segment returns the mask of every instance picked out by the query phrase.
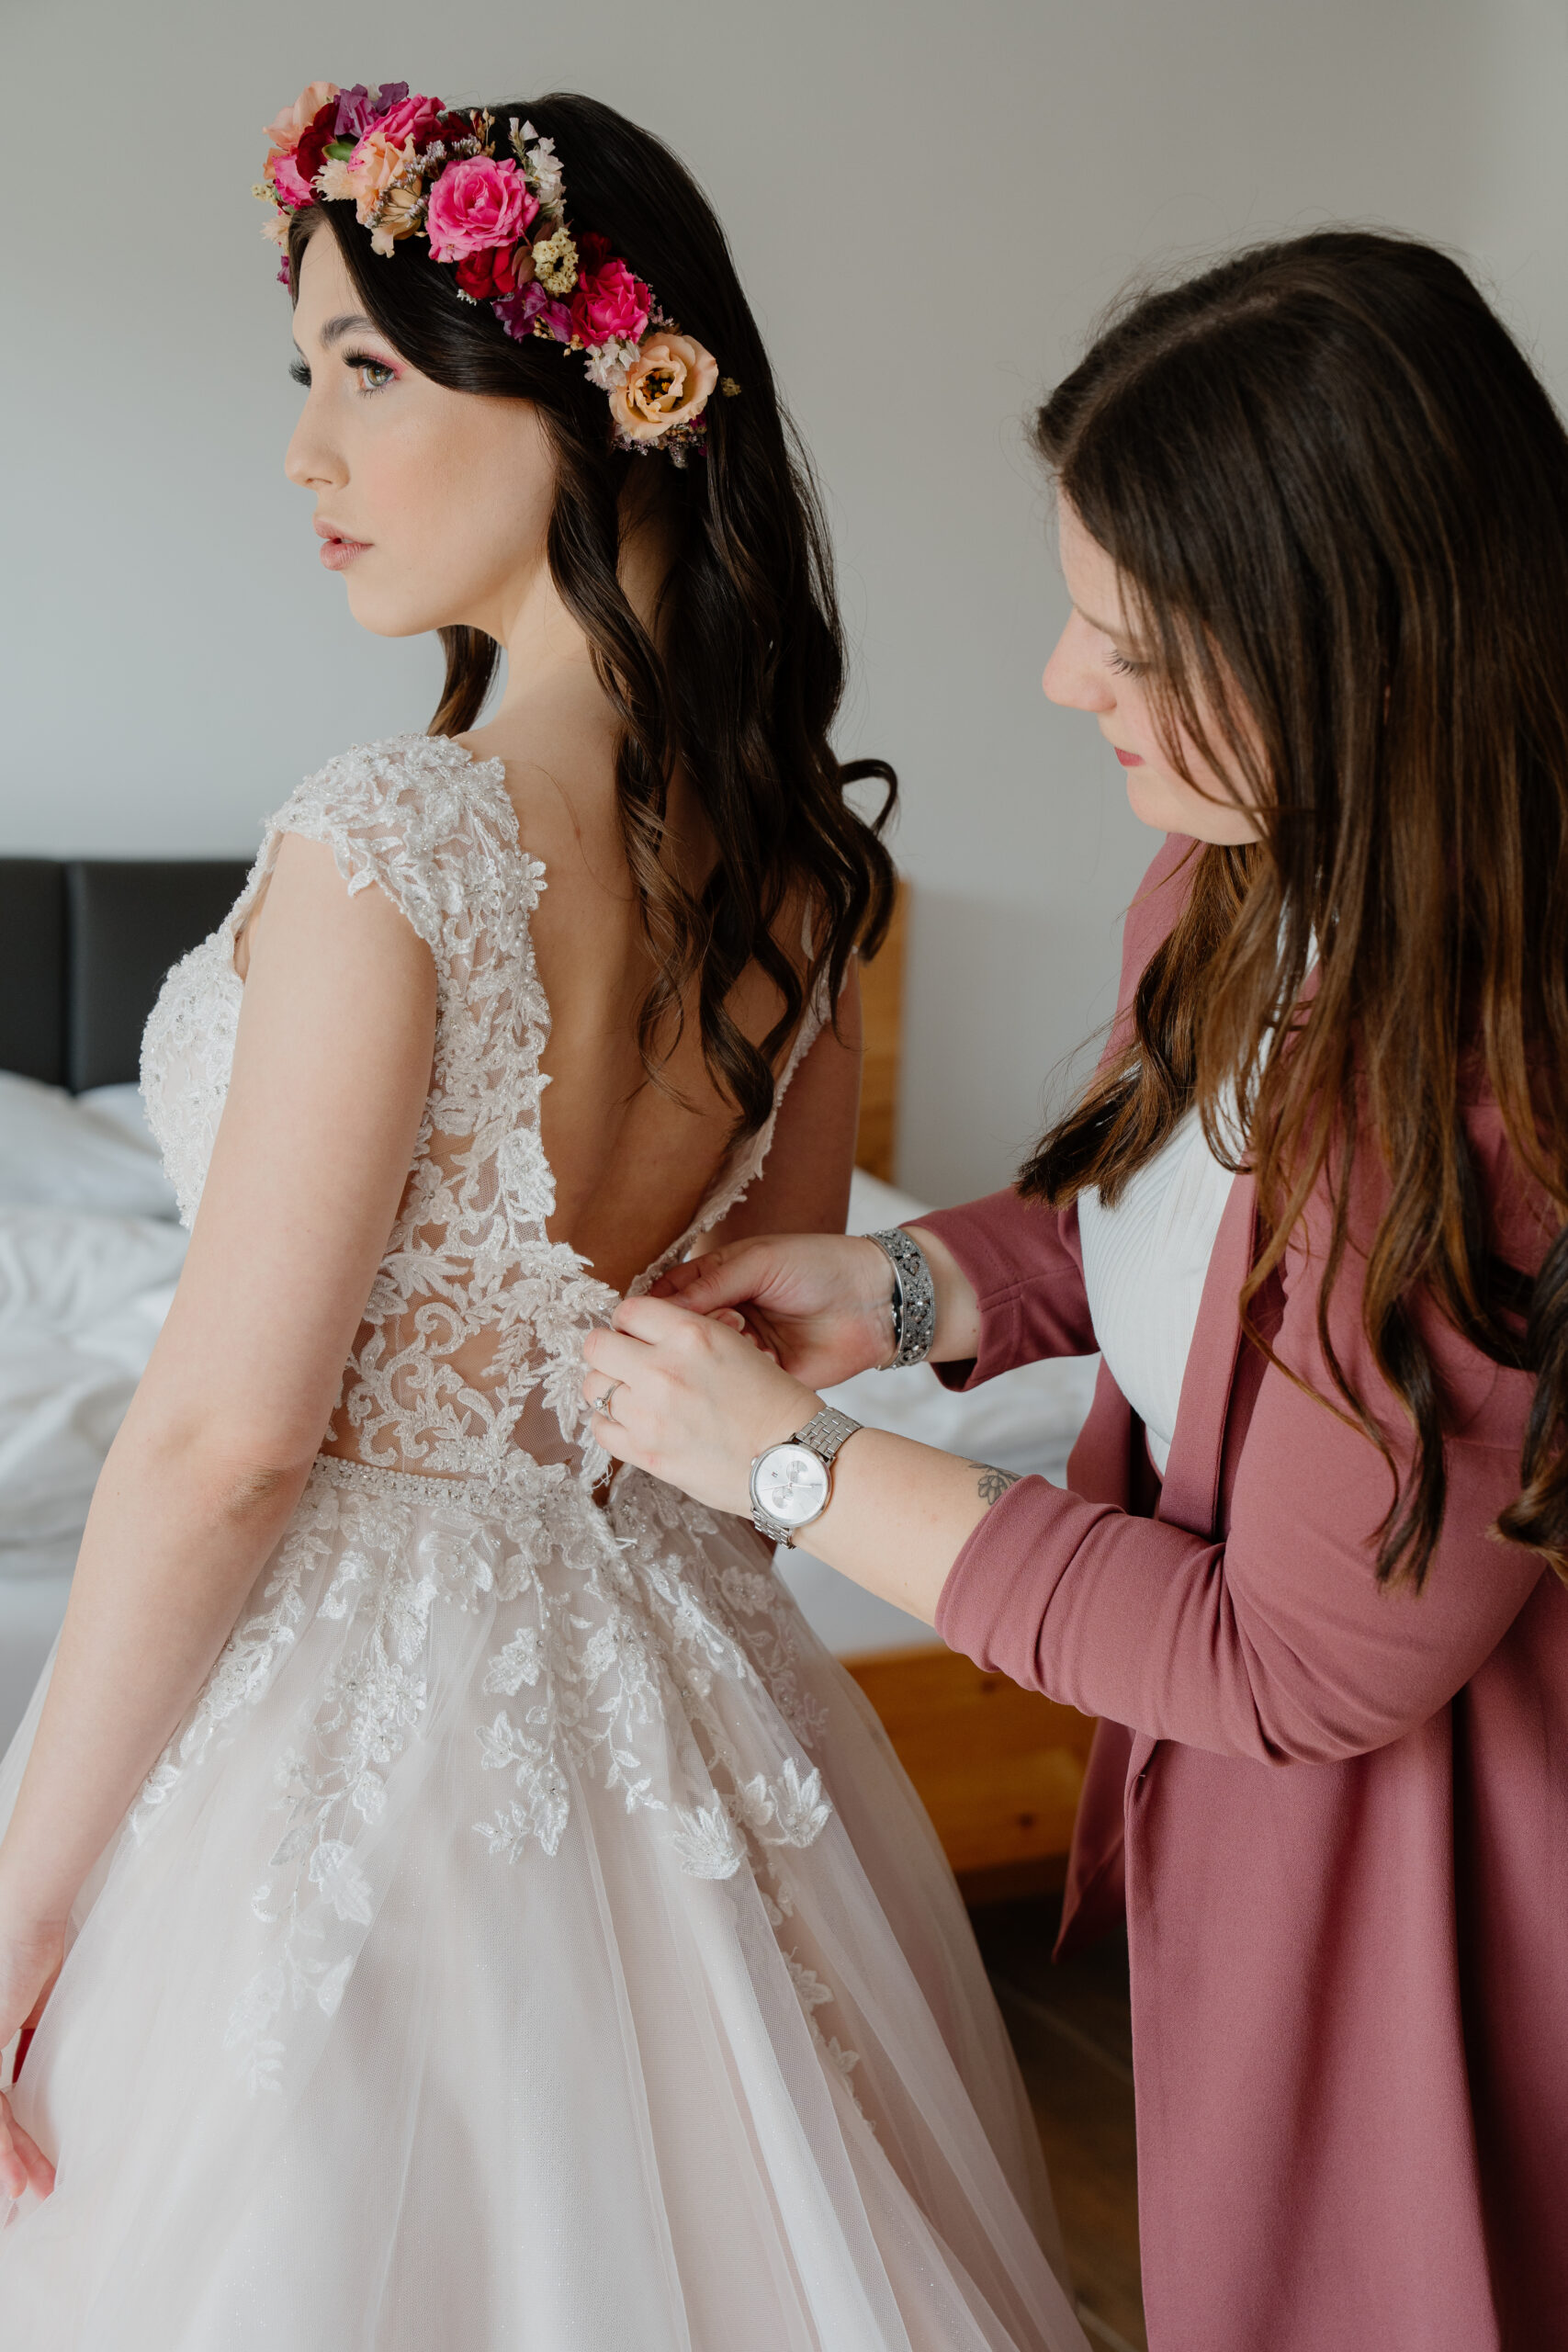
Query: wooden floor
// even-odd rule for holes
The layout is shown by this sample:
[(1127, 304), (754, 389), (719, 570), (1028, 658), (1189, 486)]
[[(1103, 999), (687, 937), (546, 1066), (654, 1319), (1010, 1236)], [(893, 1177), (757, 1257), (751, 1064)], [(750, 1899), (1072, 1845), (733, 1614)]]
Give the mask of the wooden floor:
[(971, 1916), (985, 1961), (1021, 2064), (1043, 2143), (1078, 2297), (1080, 2318), (1091, 2343), (1111, 2352), (1146, 2352), (1139, 2278), (1130, 2012), (1125, 1941), (1109, 1938), (1089, 1955), (1055, 1966), (1050, 1960), (1060, 1899), (1048, 1898), (976, 1906)]

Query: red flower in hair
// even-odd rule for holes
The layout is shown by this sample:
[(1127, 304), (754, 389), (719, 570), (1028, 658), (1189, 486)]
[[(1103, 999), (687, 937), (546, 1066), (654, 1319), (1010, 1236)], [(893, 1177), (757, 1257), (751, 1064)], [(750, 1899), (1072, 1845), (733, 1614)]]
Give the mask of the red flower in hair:
[(492, 300), (519, 291), (533, 277), (532, 247), (525, 241), (514, 247), (491, 247), (462, 256), (456, 265), (455, 275), (461, 291), (477, 300)]
[(422, 133), (418, 141), (421, 149), (437, 140), (449, 148), (457, 143), (478, 136), (476, 125), (472, 114), (449, 110), (441, 115), (428, 130)]
[(294, 152), (294, 160), (297, 171), (307, 186), (311, 186), (326, 157), (326, 148), (335, 136), (337, 101), (336, 96), (319, 109), (301, 136)]

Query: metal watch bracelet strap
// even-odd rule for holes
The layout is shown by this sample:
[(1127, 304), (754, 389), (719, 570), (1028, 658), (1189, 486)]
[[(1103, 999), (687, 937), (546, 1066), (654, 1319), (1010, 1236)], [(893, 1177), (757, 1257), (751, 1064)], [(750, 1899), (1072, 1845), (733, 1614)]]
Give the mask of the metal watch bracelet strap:
[(793, 1442), (809, 1447), (829, 1469), (843, 1443), (863, 1425), (838, 1408), (824, 1406), (795, 1436)]
[(935, 1324), (934, 1286), (928, 1261), (917, 1240), (901, 1227), (874, 1233), (868, 1236), (889, 1259), (894, 1273), (893, 1317), (894, 1325), (894, 1353), (881, 1369), (901, 1368), (925, 1362), (933, 1341)]
[[(820, 1460), (829, 1475), (829, 1499), (831, 1495), (831, 1470), (838, 1453), (850, 1436), (864, 1426), (838, 1408), (825, 1406), (784, 1443), (806, 1447)], [(761, 1505), (753, 1487), (753, 1525), (771, 1540), (793, 1548), (795, 1537), (802, 1529), (776, 1520)]]

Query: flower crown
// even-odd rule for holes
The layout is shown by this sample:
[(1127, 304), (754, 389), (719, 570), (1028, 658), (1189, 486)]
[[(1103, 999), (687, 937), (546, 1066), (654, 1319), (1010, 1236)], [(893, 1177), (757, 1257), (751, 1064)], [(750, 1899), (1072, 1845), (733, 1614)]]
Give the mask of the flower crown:
[[(256, 193), (274, 208), (263, 233), (287, 253), (289, 219), (319, 200), (351, 200), (378, 255), (391, 256), (398, 243), (415, 234), (428, 239), (432, 259), (453, 266), (460, 298), (489, 306), (513, 338), (540, 337), (583, 354), (587, 375), (608, 396), (618, 447), (638, 451), (664, 450), (678, 464), (705, 450), (705, 408), (715, 389), (730, 397), (739, 390), (706, 351), (663, 313), (649, 288), (595, 234), (574, 238), (566, 220), (563, 172), (552, 141), (513, 117), (509, 125), (511, 154), (497, 158), (491, 113), (448, 108), (440, 98), (410, 94), (406, 83), (347, 89), (318, 80), (265, 129), (270, 150)], [(287, 257), (278, 277), (289, 284)]]

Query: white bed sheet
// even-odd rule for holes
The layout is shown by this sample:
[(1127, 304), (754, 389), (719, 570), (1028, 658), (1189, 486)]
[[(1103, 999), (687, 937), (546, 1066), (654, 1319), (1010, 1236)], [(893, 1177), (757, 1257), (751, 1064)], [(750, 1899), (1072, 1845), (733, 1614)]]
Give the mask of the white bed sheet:
[(103, 1460), (155, 1340), (183, 1261), (186, 1242), (133, 1085), (104, 1088), (82, 1097), (0, 1071), (0, 1747), (8, 1742), (58, 1631), (88, 1505)]
[(66, 1090), (0, 1070), (0, 1206), (79, 1210), (173, 1220), (177, 1216), (175, 1198), (144, 1121), (139, 1089), (133, 1085), (105, 1086), (74, 1098)]

